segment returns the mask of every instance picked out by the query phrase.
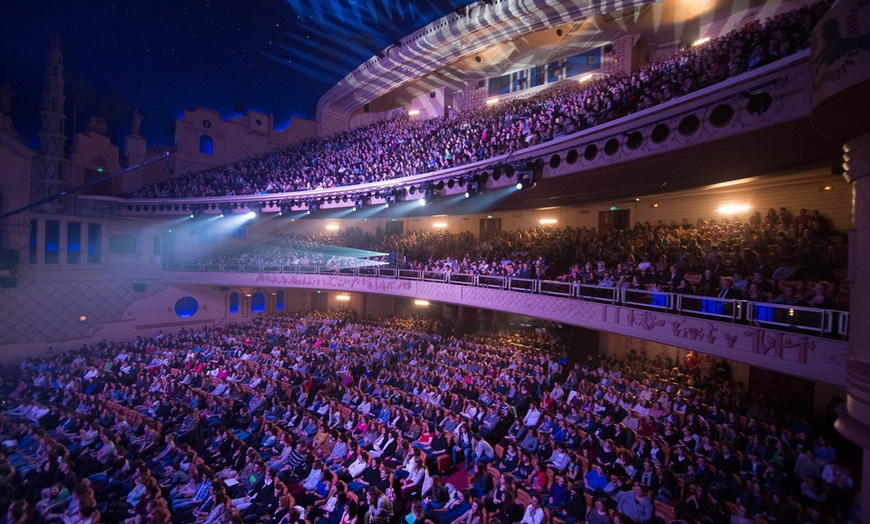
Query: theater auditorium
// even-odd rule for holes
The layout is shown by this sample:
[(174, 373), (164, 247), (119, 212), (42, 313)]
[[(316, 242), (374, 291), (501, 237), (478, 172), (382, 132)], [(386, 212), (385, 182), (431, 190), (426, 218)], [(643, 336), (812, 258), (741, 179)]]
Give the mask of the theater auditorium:
[[(176, 114), (172, 144), (150, 143), (147, 111), (114, 121), (82, 113), (74, 74), (65, 63), (83, 41), (63, 33), (32, 43), (44, 57), (38, 77), (38, 136), (29, 140), (8, 88), (0, 89), (0, 511), (5, 523), (547, 524), (606, 523), (865, 523), (870, 505), (870, 275), (861, 275), (870, 245), (870, 4), (863, 0), (480, 0), (430, 3), (437, 15), (412, 28), (387, 18), (334, 38), (337, 46), (367, 42), (363, 31), (401, 31), (384, 47), (370, 49), (319, 93), (310, 118), (293, 117), (283, 128), (272, 113), (250, 108), (229, 116), (203, 101)], [(344, 6), (362, 20), (376, 9), (420, 9), (415, 3), (359, 1)], [(287, 2), (289, 12), (340, 10), (343, 2)], [(175, 104), (183, 89), (149, 93)], [(286, 98), (302, 87), (283, 85)]]

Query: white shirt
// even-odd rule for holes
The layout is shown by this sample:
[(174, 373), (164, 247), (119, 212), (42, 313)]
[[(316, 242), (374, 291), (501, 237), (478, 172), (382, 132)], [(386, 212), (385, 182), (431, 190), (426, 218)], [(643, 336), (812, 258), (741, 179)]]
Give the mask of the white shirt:
[(529, 410), (524, 418), (524, 426), (529, 427), (536, 426), (540, 419), (541, 414), (533, 405)]
[(544, 513), (542, 508), (540, 507), (535, 508), (532, 504), (529, 504), (526, 509), (525, 513), (521, 521), (521, 524), (542, 524), (544, 520)]
[(553, 452), (548, 462), (556, 469), (563, 472), (570, 462), (570, 458), (568, 454), (558, 449)]
[(348, 466), (348, 471), (351, 476), (355, 478), (362, 474), (366, 467), (366, 462), (360, 457)]

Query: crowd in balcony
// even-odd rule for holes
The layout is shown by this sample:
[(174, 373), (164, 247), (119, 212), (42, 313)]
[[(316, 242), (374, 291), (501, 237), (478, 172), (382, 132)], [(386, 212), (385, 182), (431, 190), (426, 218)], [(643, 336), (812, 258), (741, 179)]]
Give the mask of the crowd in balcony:
[(294, 265), (361, 266), (384, 257), (368, 259), (341, 258), (326, 252), (328, 244), (391, 254), (400, 267), (442, 274), (469, 274), (558, 281), (626, 289), (654, 289), (692, 295), (710, 296), (831, 309), (848, 309), (848, 295), (840, 288), (845, 274), (845, 236), (832, 230), (827, 219), (817, 210), (800, 209), (796, 214), (782, 208), (752, 215), (749, 220), (700, 220), (696, 223), (638, 224), (631, 228), (599, 234), (595, 228), (543, 227), (499, 233), (481, 242), (469, 232), (453, 234), (443, 230), (410, 232), (402, 235), (371, 234), (352, 227), (333, 235), (289, 236), (265, 245), (255, 245), (201, 258), (202, 263), (286, 266)]
[(761, 21), (754, 21), (709, 42), (652, 62), (629, 75), (602, 76), (583, 83), (565, 82), (528, 97), (506, 100), (499, 104), (459, 113), (454, 116), (422, 120), (388, 120), (322, 138), (312, 139), (279, 151), (241, 160), (223, 167), (190, 173), (137, 191), (133, 196), (143, 198), (201, 197), (294, 192), (360, 184), (431, 172), (497, 157), (588, 128), (657, 105), (767, 64), (806, 47), (813, 26), (831, 3), (827, 0)]
[[(540, 524), (547, 522), (653, 522), (654, 517), (699, 522), (858, 522), (851, 454), (857, 451), (832, 442), (829, 419), (820, 424), (786, 398), (749, 393), (745, 384), (733, 380), (727, 362), (689, 353), (678, 357), (630, 352), (622, 359), (593, 356), (597, 350), (568, 355), (554, 336), (460, 338), (435, 332), (430, 320), (397, 318), (363, 323), (350, 314), (322, 313), (293, 318), (258, 316), (249, 323), (97, 345), (26, 361), (19, 367), (4, 370), (0, 393), (5, 401), (0, 428), (0, 509), (8, 509), (7, 522), (60, 521), (69, 522), (163, 522), (327, 524), (465, 523)], [(529, 347), (524, 342), (543, 340), (548, 349)]]

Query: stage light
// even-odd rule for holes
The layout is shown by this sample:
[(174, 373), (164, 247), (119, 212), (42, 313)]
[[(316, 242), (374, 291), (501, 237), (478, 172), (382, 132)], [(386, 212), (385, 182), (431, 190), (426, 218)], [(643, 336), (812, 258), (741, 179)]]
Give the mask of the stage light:
[(413, 301), (416, 306), (425, 307), (430, 305), (430, 302), (427, 300), (418, 299)]
[(420, 192), (424, 195), (418, 200), (419, 206), (425, 206), (432, 203), (436, 201), (438, 197), (438, 191), (434, 188), (427, 184), (425, 184), (420, 188)]
[(481, 184), (478, 180), (478, 177), (472, 177), (464, 180), (466, 187), (465, 198), (471, 198), (478, 195), (481, 191)]
[(530, 189), (536, 186), (536, 177), (534, 171), (521, 171), (517, 170), (517, 181), (516, 188), (519, 190), (526, 189)]
[(693, 42), (692, 45), (694, 47), (703, 45), (710, 41), (710, 37), (704, 37), (706, 38), (701, 38)]
[(360, 196), (361, 197), (355, 197), (354, 200), (353, 205), (353, 209), (354, 211), (358, 211), (364, 209), (365, 205), (365, 201), (364, 197)]
[(311, 200), (313, 201), (308, 201), (307, 206), (307, 215), (311, 215), (317, 212), (319, 208), (319, 203), (315, 201)]
[(486, 105), (493, 105), (498, 103), (500, 99), (496, 98), (492, 98), (487, 100), (486, 101)]
[(413, 109), (408, 111), (408, 115), (411, 116), (416, 116), (420, 114), (421, 112), (421, 111), (417, 109)]
[(246, 206), (249, 210), (249, 212), (245, 214), (246, 218), (251, 219), (255, 218), (262, 210), (262, 204), (258, 202), (249, 202)]
[(541, 219), (540, 222), (540, 224), (545, 225), (552, 225), (557, 223), (559, 221), (556, 219)]

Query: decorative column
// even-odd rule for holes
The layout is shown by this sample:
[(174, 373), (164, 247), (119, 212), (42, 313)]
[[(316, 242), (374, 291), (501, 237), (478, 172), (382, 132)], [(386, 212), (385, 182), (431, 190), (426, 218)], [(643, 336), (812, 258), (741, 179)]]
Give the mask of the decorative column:
[[(41, 112), (40, 154), (36, 159), (34, 178), (35, 200), (40, 200), (58, 195), (66, 185), (65, 132), (63, 58), (59, 35), (53, 38), (44, 80), (43, 105)], [(63, 211), (63, 204), (60, 199), (41, 205), (38, 211), (50, 213), (59, 213)]]
[(870, 251), (870, 118), (870, 49), (865, 43), (870, 39), (870, 3), (865, 0), (836, 0), (830, 11), (821, 19), (814, 30), (812, 43), (813, 101), (812, 121), (817, 130), (835, 143), (843, 144), (845, 177), (853, 187), (853, 224), (850, 232), (849, 259), (850, 310), (852, 314), (849, 330), (849, 358), (847, 362), (847, 403), (838, 407), (836, 427), (840, 433), (864, 448), (862, 487), (860, 505), (865, 518), (870, 509), (870, 323), (867, 316), (870, 309), (870, 270), (866, 266)]
[(100, 245), (100, 252), (99, 263), (104, 264), (109, 262), (109, 223), (102, 223), (100, 229), (101, 240)]
[(89, 264), (88, 247), (89, 249), (89, 229), (88, 222), (84, 221), (81, 224), (81, 237), (80, 244), (81, 248), (80, 263), (83, 264)]
[(59, 227), (58, 250), (58, 264), (67, 264), (68, 242), (68, 222), (65, 220), (59, 220)]
[(43, 218), (38, 218), (37, 221), (36, 250), (36, 264), (40, 265), (45, 263), (45, 254), (46, 232), (46, 220)]

